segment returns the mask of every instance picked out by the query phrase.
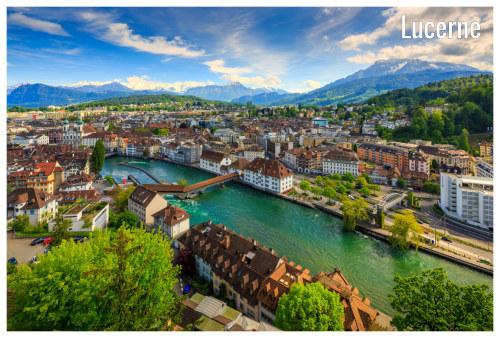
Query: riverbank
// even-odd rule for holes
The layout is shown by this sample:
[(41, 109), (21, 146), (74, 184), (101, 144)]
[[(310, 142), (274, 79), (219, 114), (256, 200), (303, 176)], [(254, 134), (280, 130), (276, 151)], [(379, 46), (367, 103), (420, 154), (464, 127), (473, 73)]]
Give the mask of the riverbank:
[[(492, 266), (475, 261), (465, 256), (461, 256), (452, 252), (446, 251), (436, 246), (431, 246), (421, 242), (418, 246), (418, 250), (447, 260), (473, 269), (479, 272), (493, 276), (493, 268)], [(359, 222), (357, 229), (361, 232), (374, 238), (390, 243), (390, 232), (384, 229), (374, 227), (366, 222)], [(288, 196), (283, 196), (283, 198), (307, 207), (316, 208), (333, 216), (343, 219), (343, 215), (341, 210), (327, 207), (319, 203), (311, 203), (300, 201)], [(416, 248), (416, 243), (410, 242), (410, 248)]]
[[(421, 242), (418, 247), (421, 251), (452, 262), (458, 264), (471, 268), (479, 272), (493, 276), (493, 267), (473, 260), (465, 256), (461, 256), (452, 252), (448, 252), (436, 246), (431, 246)], [(303, 201), (288, 195), (275, 193), (267, 190), (260, 189), (237, 178), (234, 182), (247, 186), (251, 188), (305, 207), (319, 210), (342, 220), (343, 216), (342, 211), (337, 208), (331, 208), (320, 203)], [(358, 226), (359, 230), (365, 234), (379, 240), (389, 243), (390, 234), (387, 230), (376, 228), (365, 222), (361, 222)], [(184, 166), (202, 171), (215, 175), (215, 174), (206, 170), (195, 164), (189, 164), (177, 162), (167, 158), (159, 157), (161, 158), (142, 158), (142, 160), (158, 160), (172, 164)], [(139, 167), (137, 169), (145, 172), (148, 176), (152, 177), (150, 173)], [(410, 247), (415, 248), (415, 243), (411, 242)], [(128, 166), (133, 168), (136, 166)]]

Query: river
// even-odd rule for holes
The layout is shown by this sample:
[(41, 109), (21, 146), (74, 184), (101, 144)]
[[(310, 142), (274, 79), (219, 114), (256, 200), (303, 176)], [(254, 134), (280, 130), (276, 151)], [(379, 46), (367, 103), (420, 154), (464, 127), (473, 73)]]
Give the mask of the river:
[[(403, 252), (393, 249), (386, 243), (355, 233), (344, 232), (341, 220), (320, 211), (304, 207), (236, 183), (228, 183), (224, 188), (212, 190), (192, 200), (183, 201), (167, 199), (172, 203), (188, 211), (191, 216), (191, 225), (210, 219), (215, 222), (222, 223), (242, 235), (256, 239), (259, 243), (276, 250), (278, 254), (285, 256), (308, 269), (314, 274), (320, 271), (328, 272), (339, 266), (352, 285), (356, 286), (362, 294), (369, 297), (374, 307), (390, 315), (394, 314), (387, 297), (393, 286), (393, 279), (396, 274), (407, 275), (427, 269), (440, 267), (445, 269), (452, 280), (462, 284), (486, 284), (492, 288), (492, 277), (473, 270), (424, 253), (413, 251)], [(160, 179), (169, 182), (185, 179), (191, 184), (214, 176), (201, 170), (159, 161), (148, 161), (119, 157), (106, 159), (101, 175), (113, 175), (117, 181), (132, 174), (139, 179), (141, 183), (153, 183), (151, 179), (141, 171), (118, 165), (122, 161), (128, 161), (147, 170)]]

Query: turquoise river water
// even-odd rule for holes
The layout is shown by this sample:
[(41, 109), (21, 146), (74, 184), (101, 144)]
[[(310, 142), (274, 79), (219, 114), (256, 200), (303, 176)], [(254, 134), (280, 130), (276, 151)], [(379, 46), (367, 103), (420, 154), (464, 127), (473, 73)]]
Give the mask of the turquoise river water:
[[(246, 237), (252, 237), (265, 246), (275, 249), (278, 253), (309, 269), (314, 274), (321, 271), (331, 272), (336, 266), (340, 268), (352, 285), (356, 286), (362, 294), (369, 297), (376, 308), (390, 315), (394, 314), (387, 297), (393, 287), (393, 279), (396, 274), (407, 275), (427, 269), (440, 267), (445, 269), (452, 280), (464, 284), (488, 284), (491, 288), (493, 279), (489, 276), (451, 262), (424, 253), (412, 251), (401, 252), (392, 248), (386, 243), (355, 233), (343, 232), (341, 220), (320, 211), (304, 207), (236, 183), (228, 183), (224, 188), (211, 190), (195, 199), (181, 201), (168, 198), (170, 202), (188, 211), (191, 216), (191, 224), (196, 224), (210, 219), (215, 222), (221, 223)], [(146, 169), (157, 177), (168, 182), (175, 182), (181, 179), (187, 179), (190, 184), (212, 177), (214, 175), (196, 169), (159, 161), (148, 161), (119, 157), (113, 157), (106, 160), (101, 175), (111, 175), (118, 181), (132, 173), (142, 183), (153, 183), (151, 179), (141, 171), (118, 165), (119, 162), (126, 161)]]

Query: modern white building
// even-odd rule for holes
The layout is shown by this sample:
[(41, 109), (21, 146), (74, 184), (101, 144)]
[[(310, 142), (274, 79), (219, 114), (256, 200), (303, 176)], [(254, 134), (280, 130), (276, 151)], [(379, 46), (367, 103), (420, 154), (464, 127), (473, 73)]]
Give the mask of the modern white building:
[(493, 178), (493, 165), (483, 160), (479, 159), (476, 164), (476, 175), (482, 177), (486, 177)]
[(273, 192), (278, 194), (286, 192), (292, 189), (293, 185), (293, 173), (277, 160), (270, 160), (259, 158), (257, 158), (245, 167), (243, 177), (243, 181), (259, 189)]
[[(92, 231), (99, 229), (101, 230), (105, 228), (109, 222), (109, 205), (105, 202), (91, 202), (93, 203), (76, 204), (62, 215), (63, 219), (69, 220), (71, 224), (68, 230), (73, 232)], [(54, 231), (55, 221), (51, 221), (48, 225), (48, 231)]]
[(465, 222), (471, 225), (487, 229), (493, 229), (493, 178), (473, 176), (464, 176), (452, 174), (441, 173), (440, 180), (441, 193), (440, 200), (440, 205), (442, 209), (447, 215)]
[(359, 159), (356, 153), (352, 151), (345, 150), (340, 148), (335, 148), (327, 153), (323, 158), (322, 164), (322, 168), (323, 174), (327, 175), (334, 174), (338, 174), (342, 175), (347, 173), (351, 173), (354, 177), (358, 176)]

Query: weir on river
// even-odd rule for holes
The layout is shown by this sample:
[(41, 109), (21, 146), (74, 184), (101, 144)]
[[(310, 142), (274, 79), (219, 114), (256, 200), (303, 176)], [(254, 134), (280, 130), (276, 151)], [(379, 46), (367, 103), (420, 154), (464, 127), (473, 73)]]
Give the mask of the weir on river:
[[(354, 233), (344, 231), (341, 220), (320, 211), (304, 207), (239, 184), (227, 183), (227, 188), (216, 190), (198, 197), (194, 200), (169, 200), (169, 203), (174, 204), (186, 210), (191, 215), (191, 225), (210, 220), (224, 224), (229, 228), (247, 237), (252, 237), (262, 244), (273, 249), (280, 255), (285, 256), (308, 269), (314, 274), (323, 271), (327, 272), (339, 267), (352, 285), (358, 288), (362, 294), (370, 298), (373, 306), (390, 315), (395, 314), (388, 301), (388, 294), (392, 292), (393, 281), (395, 274), (408, 275), (424, 270), (441, 267), (446, 271), (451, 279), (462, 284), (486, 284), (492, 288), (492, 278), (484, 274), (424, 253), (411, 250), (404, 252), (393, 249), (386, 243)], [(214, 176), (200, 170), (160, 161), (148, 161), (142, 164), (134, 164), (146, 170), (159, 179), (174, 182), (185, 179), (192, 184)], [(142, 171), (118, 165), (119, 162), (130, 160), (122, 157), (107, 158), (101, 175), (111, 175), (118, 181), (132, 173), (143, 183), (154, 183), (152, 179)]]

